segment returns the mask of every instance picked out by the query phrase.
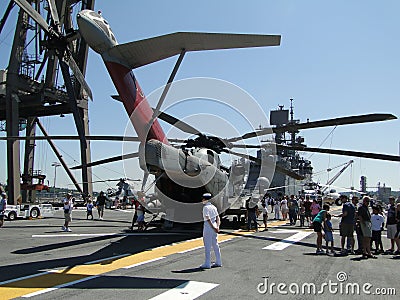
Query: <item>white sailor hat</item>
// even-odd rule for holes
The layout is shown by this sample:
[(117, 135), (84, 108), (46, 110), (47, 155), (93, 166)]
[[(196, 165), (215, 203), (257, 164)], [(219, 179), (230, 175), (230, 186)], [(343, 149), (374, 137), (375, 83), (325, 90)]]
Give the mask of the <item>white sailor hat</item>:
[(202, 195), (203, 199), (204, 199), (208, 200), (212, 198), (212, 197), (211, 193), (205, 193)]
[(2, 191), (1, 196), (6, 197), (7, 195), (4, 191), (3, 193)]

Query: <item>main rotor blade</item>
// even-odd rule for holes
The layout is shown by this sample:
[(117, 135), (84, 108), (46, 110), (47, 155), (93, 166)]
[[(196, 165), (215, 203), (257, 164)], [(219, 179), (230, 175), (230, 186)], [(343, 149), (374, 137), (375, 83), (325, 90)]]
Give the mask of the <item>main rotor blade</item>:
[(257, 148), (255, 149), (270, 147), (274, 146), (278, 150), (291, 150), (308, 152), (321, 153), (333, 154), (338, 155), (359, 157), (366, 158), (382, 160), (393, 161), (400, 161), (400, 156), (384, 154), (365, 152), (356, 151), (348, 150), (328, 149), (324, 148), (316, 148), (304, 146), (292, 146), (284, 145), (273, 143), (266, 144), (256, 145), (251, 145), (233, 144), (231, 148)]
[(188, 140), (186, 139), (170, 139), (169, 137), (168, 141), (172, 143), (178, 143), (182, 144), (187, 143)]
[(117, 156), (101, 160), (89, 163), (85, 165), (81, 165), (70, 168), (72, 170), (78, 169), (82, 169), (84, 167), (91, 167), (104, 164), (118, 161), (126, 159), (135, 158), (139, 156), (139, 152), (134, 152), (136, 153), (133, 153), (122, 155)]
[(261, 136), (269, 134), (272, 134), (274, 128), (266, 128), (264, 129), (255, 131), (247, 133), (241, 136), (227, 139), (226, 141), (231, 143), (234, 142), (247, 139), (253, 138), (257, 136)]
[(376, 113), (374, 114), (370, 114), (342, 117), (331, 119), (310, 122), (294, 124), (288, 124), (284, 126), (273, 128), (274, 133), (284, 132), (289, 131), (294, 131), (303, 129), (318, 128), (332, 126), (344, 125), (366, 123), (384, 121), (390, 120), (397, 119), (397, 117), (391, 114), (384, 114)]
[[(297, 180), (301, 180), (305, 178), (305, 177), (293, 171), (280, 166), (277, 164), (274, 165), (276, 171), (280, 173), (284, 174)], [(226, 152), (244, 158), (248, 159), (257, 163), (261, 165), (263, 163), (261, 159), (253, 156), (241, 153), (235, 152), (231, 150), (226, 150)], [(265, 161), (264, 164), (265, 166)]]
[(367, 114), (365, 115), (351, 116), (310, 122), (293, 124), (288, 124), (283, 126), (277, 127), (271, 127), (244, 134), (243, 136), (227, 139), (228, 142), (234, 142), (268, 134), (275, 133), (279, 133), (289, 131), (296, 131), (302, 129), (318, 128), (322, 127), (343, 125), (382, 121), (397, 119), (397, 117), (391, 114)]
[(57, 27), (58, 31), (58, 33), (60, 32), (60, 28), (59, 26), (60, 22), (58, 14), (56, 5), (55, 0), (47, 0), (50, 10), (51, 15), (54, 23)]
[(292, 146), (276, 145), (277, 149), (289, 149), (299, 151), (312, 152), (319, 153), (323, 153), (339, 155), (348, 156), (367, 158), (374, 159), (390, 161), (395, 161), (400, 162), (400, 156), (384, 154), (365, 152), (346, 150), (331, 149), (321, 148), (316, 148), (300, 146)]
[(70, 107), (73, 113), (74, 119), (80, 140), (81, 140), (82, 145), (86, 145), (86, 141), (85, 136), (83, 120), (76, 101), (74, 89), (72, 83), (70, 76), (69, 69), (67, 65), (62, 59), (63, 58), (59, 57), (59, 62), (67, 92), (69, 101)]
[(275, 169), (278, 172), (286, 175), (297, 180), (303, 180), (305, 177), (293, 171), (280, 166), (281, 165), (276, 164)]
[[(121, 180), (121, 177), (120, 179), (113, 179), (101, 180), (86, 182), (81, 182), (77, 184), (90, 183), (94, 183), (111, 182), (116, 182)], [(128, 181), (139, 182), (143, 180), (140, 179), (134, 179), (126, 178), (122, 178), (124, 181)]]
[(233, 148), (238, 148), (247, 149), (245, 148), (254, 149), (258, 149), (263, 148), (263, 145), (265, 144), (257, 145), (241, 144), (230, 144), (230, 147)]
[[(196, 129), (187, 123), (183, 121), (178, 119), (167, 113), (163, 112), (159, 112), (158, 118), (179, 129), (184, 132), (195, 135), (201, 135), (201, 132)], [(121, 99), (119, 95), (113, 95), (111, 96), (114, 100), (121, 101)], [(153, 111), (155, 110), (153, 107)]]
[(14, 0), (15, 3), (22, 9), (35, 21), (36, 21), (39, 26), (45, 31), (49, 34), (54, 36), (59, 37), (58, 33), (57, 33), (51, 28), (40, 14), (25, 0)]
[(68, 64), (72, 71), (75, 76), (76, 80), (80, 83), (83, 89), (87, 94), (90, 99), (93, 100), (93, 97), (92, 92), (84, 77), (84, 76), (73, 58), (70, 54), (67, 58), (64, 54), (63, 59), (63, 61)]
[[(81, 138), (78, 136), (11, 136), (7, 137), (0, 137), (0, 140), (78, 140)], [(123, 141), (136, 142), (140, 142), (139, 138), (137, 137), (114, 136), (85, 136), (86, 141), (87, 140), (96, 141)]]
[(201, 135), (201, 132), (196, 129), (190, 125), (185, 122), (174, 117), (164, 112), (161, 112), (158, 117), (162, 120), (170, 124), (184, 132), (195, 135)]

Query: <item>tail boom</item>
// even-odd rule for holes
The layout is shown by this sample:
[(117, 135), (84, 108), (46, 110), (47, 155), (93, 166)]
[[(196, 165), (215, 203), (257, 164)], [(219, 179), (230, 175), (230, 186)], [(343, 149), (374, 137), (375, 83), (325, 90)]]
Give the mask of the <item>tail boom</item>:
[(143, 93), (132, 71), (128, 68), (118, 63), (114, 62), (105, 61), (106, 67), (119, 94), (119, 95), (127, 113), (128, 114), (141, 142), (143, 143), (149, 140), (154, 139), (159, 141), (165, 144), (169, 144), (168, 140), (157, 119), (150, 125), (148, 124), (152, 121), (153, 111)]

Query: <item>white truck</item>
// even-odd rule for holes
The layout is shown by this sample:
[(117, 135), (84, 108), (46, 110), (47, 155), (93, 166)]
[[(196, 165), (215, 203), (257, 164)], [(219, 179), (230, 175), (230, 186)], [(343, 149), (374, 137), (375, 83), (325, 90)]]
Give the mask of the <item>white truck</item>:
[(52, 217), (54, 214), (53, 208), (51, 204), (19, 204), (17, 205), (7, 205), (5, 211), (4, 215), (6, 219), (12, 221), (18, 218), (29, 218), (48, 217)]

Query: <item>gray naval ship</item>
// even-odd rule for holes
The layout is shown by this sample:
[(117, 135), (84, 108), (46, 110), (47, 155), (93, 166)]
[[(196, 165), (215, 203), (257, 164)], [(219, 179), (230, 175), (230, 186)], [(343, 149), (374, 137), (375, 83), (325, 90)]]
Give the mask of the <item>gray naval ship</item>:
[[(298, 195), (302, 193), (305, 184), (311, 181), (313, 169), (311, 161), (304, 158), (296, 150), (284, 149), (276, 149), (276, 165), (282, 169), (287, 169), (292, 170), (303, 177), (303, 179), (296, 179), (284, 173), (275, 171), (272, 178), (268, 191), (273, 197), (284, 195)], [(300, 123), (300, 120), (294, 119), (293, 99), (290, 99), (291, 102), (290, 109), (284, 109), (283, 105), (279, 105), (279, 109), (270, 111), (270, 124), (277, 127)], [(289, 131), (276, 133), (273, 141), (278, 145), (297, 146), (304, 145), (304, 138), (298, 134), (299, 130), (289, 129)], [(247, 180), (243, 191), (252, 191), (256, 189), (259, 184), (260, 177), (262, 177), (260, 164), (253, 162), (245, 162), (250, 164), (248, 168)], [(260, 158), (264, 155), (268, 155), (264, 149), (257, 150), (257, 157)], [(245, 163), (243, 160), (237, 163)]]

